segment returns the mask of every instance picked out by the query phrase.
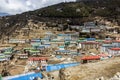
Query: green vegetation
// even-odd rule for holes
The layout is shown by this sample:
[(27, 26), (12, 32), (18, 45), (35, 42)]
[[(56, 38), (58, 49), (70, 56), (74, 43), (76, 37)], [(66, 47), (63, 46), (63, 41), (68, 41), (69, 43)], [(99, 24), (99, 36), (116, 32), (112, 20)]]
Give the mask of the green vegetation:
[[(11, 16), (1, 17), (0, 20), (0, 38), (4, 37), (5, 36), (9, 37), (15, 30), (19, 30), (26, 25), (27, 25), (28, 21), (31, 20), (35, 23), (40, 21), (45, 22), (57, 23), (56, 24), (57, 27), (57, 24), (65, 24), (64, 28), (69, 25), (80, 25), (84, 22), (89, 21), (93, 21), (96, 16), (104, 17), (105, 19), (116, 22), (120, 25), (120, 0), (94, 0), (92, 1), (77, 2), (63, 3), (58, 4), (51, 6), (50, 6), (40, 9), (33, 11), (26, 12), (24, 13)], [(71, 20), (69, 21), (71, 22), (67, 22), (67, 19)]]
[(61, 17), (68, 18), (69, 17), (73, 18), (82, 17), (88, 17), (90, 13), (91, 9), (87, 6), (85, 4), (77, 3), (62, 3), (57, 5), (56, 5), (41, 9), (40, 11), (38, 10), (37, 10), (34, 12), (32, 13), (39, 13), (41, 14), (38, 16), (42, 17), (40, 16), (45, 17)]

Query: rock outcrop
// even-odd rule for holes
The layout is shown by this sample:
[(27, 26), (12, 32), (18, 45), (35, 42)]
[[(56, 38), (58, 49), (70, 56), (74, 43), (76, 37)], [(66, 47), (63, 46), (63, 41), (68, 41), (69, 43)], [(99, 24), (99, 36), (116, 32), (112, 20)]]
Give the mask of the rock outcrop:
[(120, 60), (119, 58), (115, 58), (113, 59), (102, 61), (95, 63), (82, 64), (79, 66), (69, 68), (60, 70), (59, 73), (60, 80), (120, 80), (120, 73), (117, 72), (120, 72)]

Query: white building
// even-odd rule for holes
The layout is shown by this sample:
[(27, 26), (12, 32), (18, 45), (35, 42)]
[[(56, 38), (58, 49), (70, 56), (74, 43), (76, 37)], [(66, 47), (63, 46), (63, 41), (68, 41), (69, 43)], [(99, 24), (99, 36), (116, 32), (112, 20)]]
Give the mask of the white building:
[(110, 48), (109, 50), (109, 54), (113, 55), (114, 56), (119, 56), (120, 54), (120, 48)]

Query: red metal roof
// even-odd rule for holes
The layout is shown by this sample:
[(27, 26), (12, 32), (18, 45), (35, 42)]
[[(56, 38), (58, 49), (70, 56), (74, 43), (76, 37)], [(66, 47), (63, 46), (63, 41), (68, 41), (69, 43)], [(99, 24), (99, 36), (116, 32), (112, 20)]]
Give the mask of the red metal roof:
[(114, 42), (116, 42), (120, 43), (120, 40), (114, 40)]
[(100, 58), (100, 56), (85, 56), (80, 59), (82, 60), (99, 60)]
[(103, 57), (108, 57), (108, 55), (103, 53), (99, 54), (98, 55), (98, 56)]
[(111, 50), (119, 51), (120, 49), (120, 48), (111, 48)]
[(113, 41), (109, 40), (106, 40), (102, 42), (106, 43), (111, 43)]
[(32, 61), (39, 61), (44, 60), (48, 60), (48, 58), (46, 57), (31, 57), (27, 60)]

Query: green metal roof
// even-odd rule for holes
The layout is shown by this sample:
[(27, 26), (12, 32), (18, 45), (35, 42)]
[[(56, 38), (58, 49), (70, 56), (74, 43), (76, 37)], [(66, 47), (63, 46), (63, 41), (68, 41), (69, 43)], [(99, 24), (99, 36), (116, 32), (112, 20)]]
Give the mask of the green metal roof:
[(87, 40), (77, 40), (77, 42), (85, 42)]
[(5, 52), (2, 54), (12, 54), (12, 52)]
[(99, 40), (99, 39), (95, 41), (100, 42), (105, 41), (103, 40)]
[(29, 47), (27, 48), (23, 48), (26, 50), (30, 50), (35, 48)]
[(2, 55), (1, 57), (0, 55), (0, 59), (6, 58), (6, 56)]
[(39, 53), (41, 51), (35, 50), (30, 50), (30, 53)]
[(79, 40), (85, 40), (87, 38), (79, 38)]
[(59, 46), (59, 48), (64, 48), (66, 46)]

